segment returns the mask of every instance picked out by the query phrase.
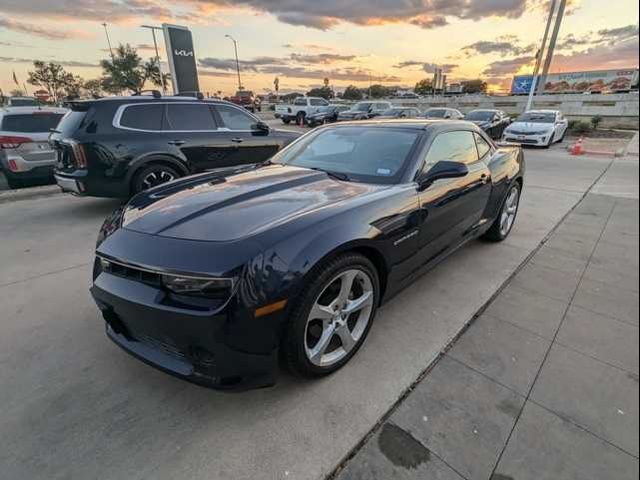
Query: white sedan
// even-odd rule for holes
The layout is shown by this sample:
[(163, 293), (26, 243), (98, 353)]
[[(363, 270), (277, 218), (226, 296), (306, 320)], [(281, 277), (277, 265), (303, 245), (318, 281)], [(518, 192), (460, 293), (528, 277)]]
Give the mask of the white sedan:
[(561, 142), (564, 138), (568, 127), (568, 121), (560, 111), (552, 110), (531, 110), (524, 113), (505, 129), (503, 136), (503, 141), (538, 146), (548, 147), (557, 142)]

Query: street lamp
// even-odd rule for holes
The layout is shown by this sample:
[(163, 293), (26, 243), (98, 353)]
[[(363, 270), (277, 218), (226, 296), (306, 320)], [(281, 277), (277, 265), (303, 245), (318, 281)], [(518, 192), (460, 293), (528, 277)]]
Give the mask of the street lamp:
[(163, 94), (166, 94), (166, 88), (165, 79), (161, 68), (159, 52), (156, 36), (156, 30), (161, 30), (163, 28), (149, 25), (141, 25), (141, 29), (142, 28), (150, 29), (152, 33), (157, 65), (162, 85)]
[(111, 44), (106, 22), (102, 23), (102, 25), (104, 28), (105, 33), (109, 50), (110, 56), (113, 62), (114, 58), (114, 55), (113, 50)]
[(234, 47), (237, 73), (238, 81), (238, 90), (242, 90), (243, 88), (242, 87), (240, 75), (240, 70), (238, 56), (237, 42), (231, 35), (227, 34), (226, 33), (225, 37), (231, 39), (234, 45)]

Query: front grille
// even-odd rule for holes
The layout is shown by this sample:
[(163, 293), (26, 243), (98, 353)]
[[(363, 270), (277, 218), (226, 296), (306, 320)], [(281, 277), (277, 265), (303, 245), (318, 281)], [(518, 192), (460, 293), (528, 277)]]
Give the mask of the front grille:
[(143, 334), (137, 334), (136, 332), (132, 332), (134, 337), (139, 341), (148, 345), (153, 348), (173, 357), (184, 360), (188, 360), (186, 354), (173, 344), (154, 338), (148, 336)]
[(161, 274), (151, 272), (127, 265), (122, 264), (107, 260), (108, 261), (100, 261), (100, 266), (103, 271), (119, 277), (140, 282), (156, 287), (161, 287)]

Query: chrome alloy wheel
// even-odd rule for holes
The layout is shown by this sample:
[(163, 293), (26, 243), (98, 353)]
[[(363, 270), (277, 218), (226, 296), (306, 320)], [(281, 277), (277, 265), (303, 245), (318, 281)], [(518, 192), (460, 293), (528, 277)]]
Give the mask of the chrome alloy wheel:
[(354, 268), (340, 273), (326, 285), (314, 303), (308, 316), (305, 331), (305, 352), (309, 361), (316, 366), (325, 367), (332, 365), (341, 360), (356, 346), (364, 333), (371, 319), (374, 303), (374, 293), (372, 280), (365, 271)]
[(142, 184), (145, 189), (149, 189), (164, 183), (166, 183), (175, 179), (173, 173), (163, 170), (155, 170), (146, 175), (142, 180)]
[(519, 189), (517, 186), (513, 186), (509, 192), (501, 213), (500, 222), (500, 232), (501, 236), (506, 237), (512, 228), (517, 213), (519, 200)]

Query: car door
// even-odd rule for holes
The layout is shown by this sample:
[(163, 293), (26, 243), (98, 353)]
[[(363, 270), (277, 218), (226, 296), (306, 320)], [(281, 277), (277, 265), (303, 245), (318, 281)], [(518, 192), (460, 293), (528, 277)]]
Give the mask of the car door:
[(259, 120), (242, 109), (230, 105), (216, 104), (210, 106), (219, 124), (219, 143), (225, 146), (224, 166), (253, 164), (265, 161), (276, 153), (282, 145), (282, 140), (270, 130), (256, 128)]
[(418, 193), (421, 211), (421, 223), (419, 231), (419, 256), (421, 263), (427, 263), (445, 251), (458, 245), (468, 237), (481, 222), (486, 205), (490, 196), (490, 171), (484, 162), (479, 157), (473, 132), (466, 130), (452, 130), (437, 134), (426, 151), (421, 172), (426, 174), (438, 161), (454, 161), (466, 164), (469, 171), (467, 175), (461, 178), (437, 180)]
[(218, 126), (207, 104), (203, 102), (173, 102), (165, 104), (165, 112), (162, 129), (165, 135), (166, 141), (170, 148), (178, 149), (187, 161), (189, 168), (192, 172), (199, 172), (219, 167), (220, 161), (224, 159), (225, 153), (225, 145), (218, 131)]

